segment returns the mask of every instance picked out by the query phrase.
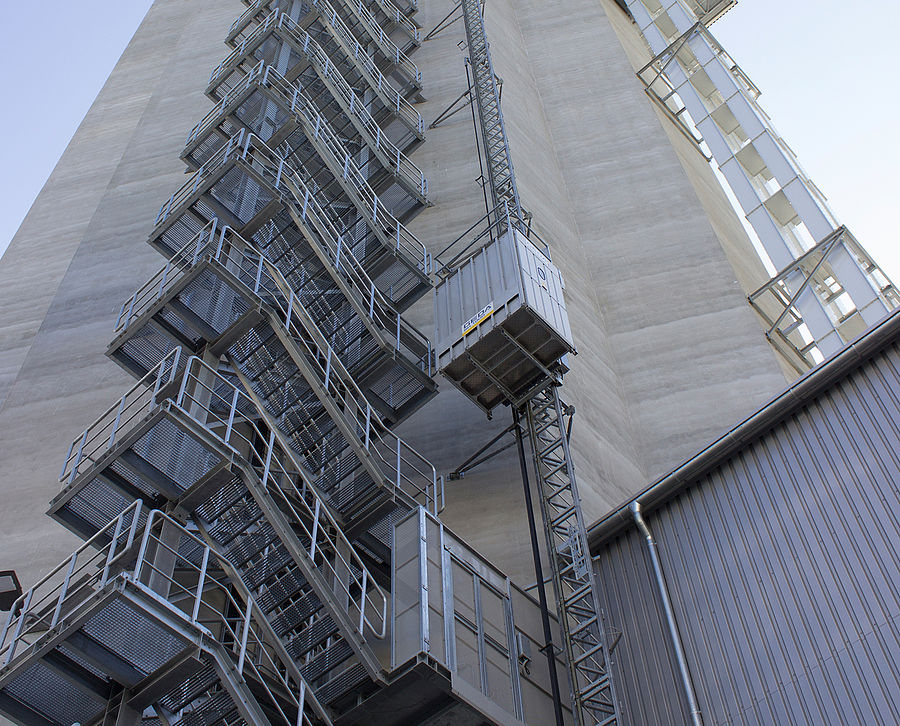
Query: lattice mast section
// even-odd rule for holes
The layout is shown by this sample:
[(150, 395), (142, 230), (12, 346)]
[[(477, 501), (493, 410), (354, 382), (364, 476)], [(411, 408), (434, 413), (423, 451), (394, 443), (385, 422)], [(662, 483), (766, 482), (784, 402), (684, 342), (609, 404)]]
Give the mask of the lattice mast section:
[(560, 399), (558, 386), (550, 386), (531, 398), (525, 406), (539, 484), (541, 509), (550, 555), (552, 576), (564, 638), (576, 708), (576, 716), (584, 726), (606, 726), (619, 723), (617, 701), (610, 672), (606, 632), (600, 615), (598, 586), (593, 575), (584, 518), (578, 493), (564, 418), (566, 408)]
[[(519, 406), (526, 416), (538, 479), (542, 516), (546, 537), (559, 618), (566, 650), (575, 716), (578, 723), (587, 726), (610, 726), (619, 722), (616, 699), (609, 670), (608, 652), (598, 607), (599, 599), (590, 561), (584, 517), (581, 509), (559, 396), (559, 378), (549, 378), (546, 386)], [(511, 225), (527, 235), (500, 103), (499, 93), (485, 30), (481, 0), (462, 0), (462, 9), (474, 79), (474, 91), (486, 159), (490, 194), (498, 219), (508, 212)]]
[(493, 66), (485, 30), (481, 0), (462, 0), (461, 4), (469, 52), (469, 60), (473, 75), (473, 87), (479, 119), (482, 141), (487, 164), (488, 183), (492, 204), (502, 229), (504, 221), (500, 211), (506, 208), (514, 225), (520, 228), (524, 226), (523, 215), (500, 102), (499, 88)]

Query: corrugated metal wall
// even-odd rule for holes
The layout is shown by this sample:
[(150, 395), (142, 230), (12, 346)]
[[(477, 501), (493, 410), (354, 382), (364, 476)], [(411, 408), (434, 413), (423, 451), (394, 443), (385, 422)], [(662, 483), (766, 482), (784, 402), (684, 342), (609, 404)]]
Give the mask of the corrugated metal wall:
[[(645, 517), (656, 538), (706, 726), (714, 724), (900, 724), (900, 358), (900, 349), (894, 344), (760, 437)], [(689, 722), (644, 540), (633, 528), (601, 546), (596, 564), (609, 624), (624, 631), (614, 652), (616, 687), (625, 705), (626, 724), (667, 726)]]

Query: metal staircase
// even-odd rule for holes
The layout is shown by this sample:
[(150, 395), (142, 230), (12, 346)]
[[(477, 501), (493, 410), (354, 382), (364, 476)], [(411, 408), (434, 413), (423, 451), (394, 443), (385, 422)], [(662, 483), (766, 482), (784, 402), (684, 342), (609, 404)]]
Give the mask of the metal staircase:
[[(406, 154), (423, 139), (424, 123), (408, 99), (417, 96), (422, 78), (405, 53), (418, 46), (418, 30), (408, 17), (415, 5), (389, 1), (254, 2), (228, 32), (234, 49), (212, 75), (207, 93), (217, 105), (190, 133), (182, 157), (193, 173), (161, 207), (148, 241), (167, 258), (164, 266), (122, 304), (107, 354), (138, 381), (71, 442), (49, 513), (86, 543), (15, 604), (0, 634), (0, 712), (30, 726), (103, 726), (110, 724), (305, 726), (368, 724), (370, 707), (389, 726), (422, 722), (521, 724), (540, 721), (549, 708), (543, 685), (519, 667), (532, 640), (536, 603), (441, 526), (436, 518), (443, 505), (443, 481), (429, 462), (392, 431), (435, 394), (433, 346), (401, 313), (432, 290), (432, 259), (404, 223), (428, 203), (425, 177)], [(486, 660), (476, 683), (457, 666), (455, 647), (463, 647), (471, 627), (505, 636), (478, 646)], [(424, 636), (436, 612), (446, 625), (443, 635)], [(495, 606), (466, 620), (478, 597)], [(430, 538), (410, 539), (411, 526), (432, 532)], [(441, 575), (428, 587), (435, 550)], [(419, 603), (395, 613), (396, 602)]]
[[(327, 119), (309, 93), (290, 83), (272, 67), (261, 62), (190, 132), (182, 158), (194, 169), (203, 166), (214, 152), (243, 127), (275, 149), (286, 143), (292, 154), (304, 152), (303, 146), (312, 146), (337, 179), (341, 179), (352, 170), (357, 171), (356, 157), (347, 148), (365, 147), (374, 154), (378, 166), (368, 164), (366, 181), (378, 195), (392, 200), (392, 209), (402, 218), (408, 218), (427, 203), (427, 182), (421, 170), (382, 133), (366, 107), (345, 83), (341, 84), (347, 110)], [(311, 164), (313, 157), (308, 152), (303, 157)]]
[(149, 707), (169, 724), (262, 723), (290, 726), (332, 723), (307, 682), (275, 634), (256, 599), (231, 562), (180, 523), (157, 510), (149, 511), (138, 500), (106, 525), (40, 582), (23, 594), (0, 634), (0, 663), (19, 665), (0, 674), (0, 709), (20, 722), (48, 724), (101, 723), (108, 719), (137, 719)]
[[(390, 660), (388, 611), (393, 523), (423, 505), (436, 514), (442, 500), (441, 483), (432, 465), (390, 430), (435, 394), (431, 345), (399, 313), (430, 289), (430, 257), (396, 216), (410, 217), (427, 202), (424, 176), (402, 152), (421, 138), (422, 120), (378, 67), (405, 78), (407, 94), (420, 83), (418, 71), (363, 5), (340, 4), (341, 14), (322, 1), (296, 21), (278, 10), (268, 13), (212, 77), (223, 101), (192, 132), (183, 156), (197, 171), (161, 208), (149, 241), (169, 258), (164, 268), (122, 306), (109, 354), (140, 380), (72, 442), (61, 476), (64, 486), (49, 513), (88, 541), (71, 562), (105, 556), (108, 564), (100, 579), (81, 578), (73, 591), (66, 576), (51, 622), (37, 621), (32, 591), (6, 622), (0, 708), (27, 721), (93, 724), (117, 710), (153, 708), (158, 719), (170, 723), (319, 723), (384, 686)], [(191, 602), (189, 622), (149, 635), (169, 649), (145, 669), (125, 662), (130, 645), (108, 638), (102, 661), (111, 673), (92, 673), (93, 692), (75, 718), (76, 695), (56, 713), (37, 692), (35, 656), (22, 646), (49, 631), (71, 650), (86, 637), (69, 611), (95, 616), (100, 606), (103, 626), (123, 636), (130, 629), (144, 635), (171, 603), (146, 601), (146, 584), (163, 599), (178, 585), (174, 608)], [(55, 654), (50, 665), (70, 680), (94, 662)], [(203, 630), (211, 592), (225, 619), (216, 630)], [(367, 85), (378, 102), (365, 106), (359, 99)], [(369, 58), (355, 33), (379, 50)], [(143, 684), (150, 678), (156, 700), (145, 698)], [(236, 591), (246, 595), (243, 608), (232, 604)], [(287, 76), (262, 62), (271, 56)], [(176, 513), (182, 524), (154, 509)], [(277, 151), (252, 133), (265, 134)]]
[[(261, 60), (273, 65), (292, 83), (300, 78), (301, 85), (305, 85), (304, 71), (311, 69), (324, 81), (329, 69), (334, 68), (352, 88), (365, 89), (374, 95), (372, 113), (402, 149), (411, 143), (410, 135), (421, 140), (424, 136), (424, 121), (407, 98), (418, 91), (413, 83), (398, 89), (389, 81), (375, 62), (355, 39), (337, 15), (308, 15), (300, 22), (293, 20), (288, 14), (275, 9), (212, 72), (206, 93), (212, 100), (218, 101)], [(395, 118), (402, 128), (384, 124), (385, 118)]]

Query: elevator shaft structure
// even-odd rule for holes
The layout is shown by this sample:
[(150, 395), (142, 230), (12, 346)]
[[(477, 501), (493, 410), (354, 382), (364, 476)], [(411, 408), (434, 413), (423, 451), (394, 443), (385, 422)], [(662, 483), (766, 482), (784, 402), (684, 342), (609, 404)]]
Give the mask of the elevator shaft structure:
[[(501, 401), (523, 412), (527, 422), (560, 625), (565, 645), (575, 720), (581, 726), (611, 726), (620, 722), (598, 594), (587, 545), (587, 536), (559, 396), (565, 353), (573, 351), (562, 292), (562, 279), (544, 252), (529, 241), (514, 173), (480, 0), (462, 0), (472, 79), (493, 210), (488, 216), (488, 228), (496, 227), (497, 240), (469, 256), (446, 275), (436, 294), (437, 349), (441, 371), (488, 414)], [(487, 290), (475, 269), (488, 270), (487, 277), (519, 280), (520, 287), (501, 291), (489, 281)], [(475, 314), (461, 323), (461, 338), (454, 315), (461, 309)], [(465, 299), (467, 289), (475, 289), (476, 303)]]
[(803, 171), (789, 146), (778, 134), (758, 102), (759, 91), (711, 34), (706, 25), (717, 16), (709, 16), (704, 5), (683, 0), (626, 0), (627, 7), (649, 47), (653, 59), (638, 74), (650, 95), (701, 145), (705, 155), (715, 163), (742, 210), (761, 247), (761, 258), (777, 272), (749, 295), (750, 303), (768, 325), (767, 336), (786, 361), (801, 373), (821, 362), (899, 305), (900, 296), (889, 279), (844, 226), (840, 226), (820, 191)]
[(507, 214), (518, 229), (525, 225), (500, 102), (499, 88), (484, 27), (483, 4), (479, 1), (461, 1), (462, 11), (469, 53), (468, 60), (472, 70), (472, 85), (478, 113), (481, 141), (487, 168), (487, 184), (500, 233), (504, 230), (504, 221)]

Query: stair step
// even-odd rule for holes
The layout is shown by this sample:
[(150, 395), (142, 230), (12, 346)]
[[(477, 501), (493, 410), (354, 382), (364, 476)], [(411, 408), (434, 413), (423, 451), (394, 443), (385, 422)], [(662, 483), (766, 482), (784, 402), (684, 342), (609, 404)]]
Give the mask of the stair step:
[(307, 663), (301, 667), (301, 674), (309, 681), (314, 681), (352, 656), (353, 652), (350, 646), (344, 639), (340, 639), (334, 644), (313, 658)]
[(290, 637), (286, 645), (288, 652), (295, 661), (300, 662), (306, 654), (322, 644), (329, 638), (335, 636), (338, 632), (337, 625), (329, 615), (323, 615), (311, 625), (305, 628), (294, 636)]
[(329, 705), (364, 684), (370, 680), (363, 666), (358, 663), (349, 667), (317, 689), (317, 696), (322, 703)]

